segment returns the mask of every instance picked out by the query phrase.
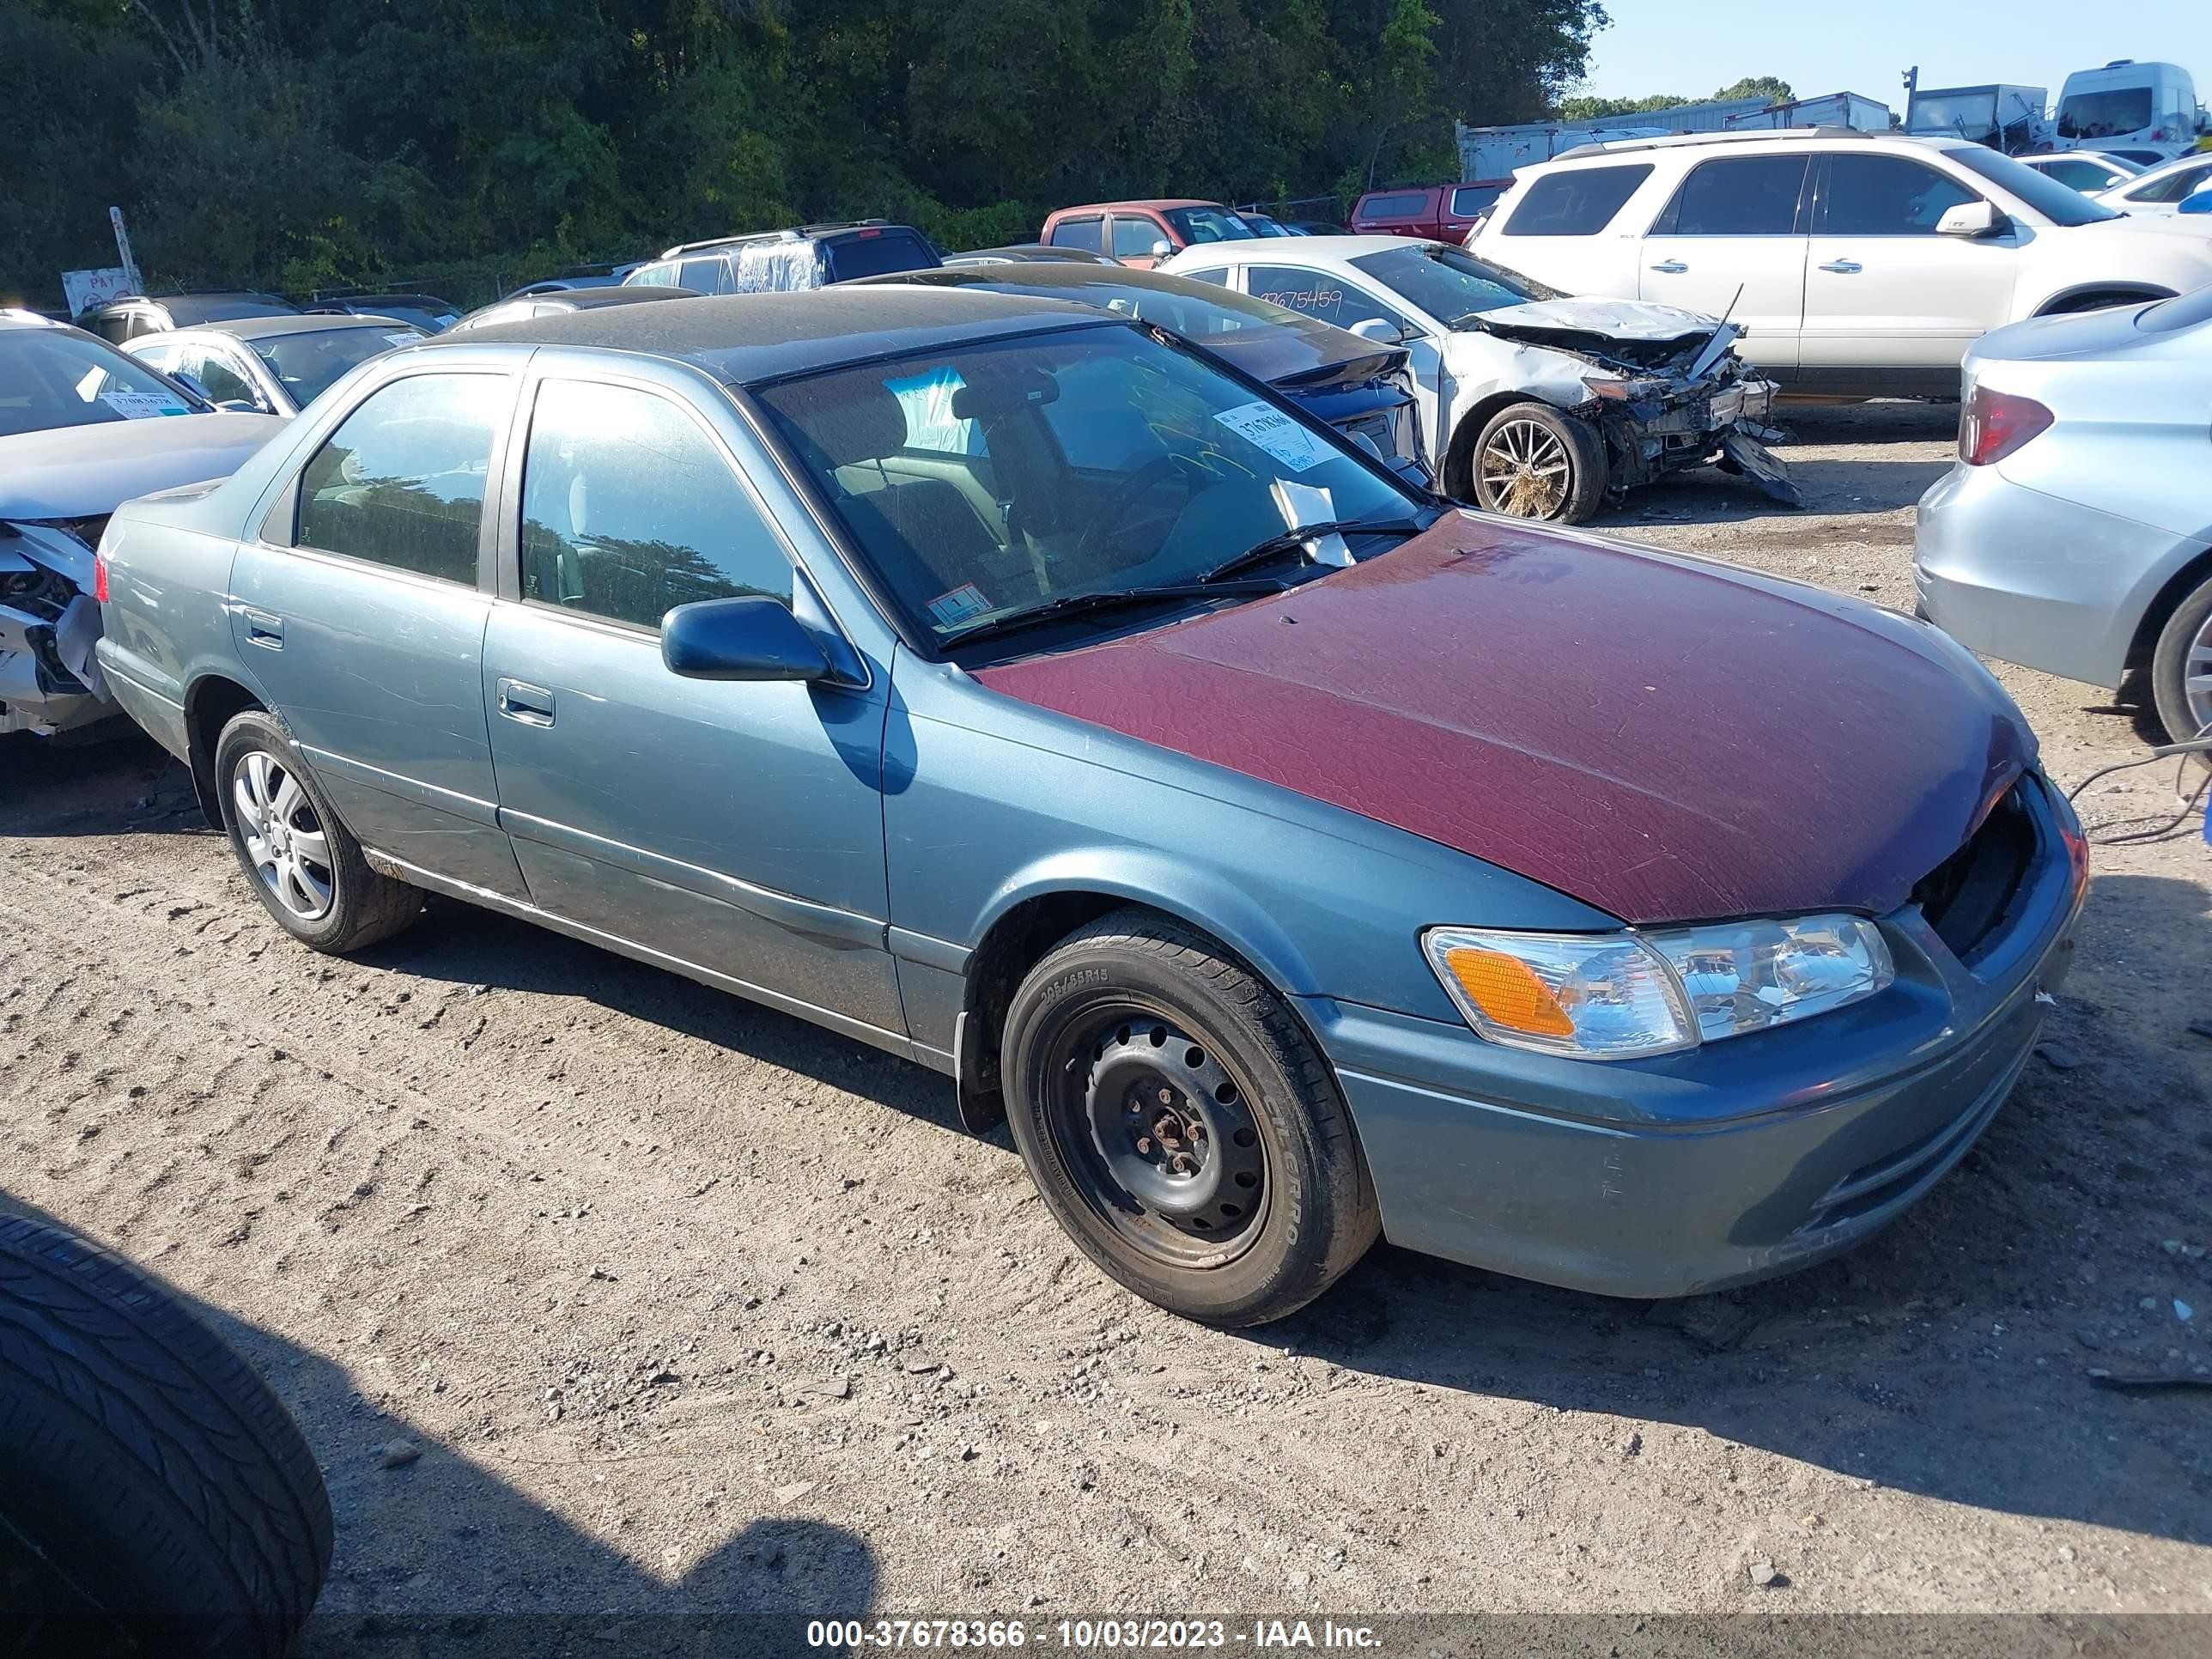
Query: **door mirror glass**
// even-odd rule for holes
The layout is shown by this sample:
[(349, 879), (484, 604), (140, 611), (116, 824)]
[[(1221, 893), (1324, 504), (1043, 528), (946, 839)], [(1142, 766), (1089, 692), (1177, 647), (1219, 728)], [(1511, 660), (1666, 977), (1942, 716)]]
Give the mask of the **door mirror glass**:
[(1156, 259), (1164, 259), (1171, 257), (1175, 251), (1173, 246), (1164, 239), (1159, 239), (1152, 242), (1149, 250), (1151, 256)]
[(1973, 238), (1992, 234), (2000, 228), (1999, 216), (1993, 205), (1984, 199), (1955, 204), (1945, 210), (1936, 225), (1937, 234), (1950, 236)]
[(684, 604), (668, 611), (661, 623), (661, 653), (670, 672), (688, 678), (721, 681), (811, 681), (828, 678), (831, 667), (819, 642), (781, 603), (757, 595)]

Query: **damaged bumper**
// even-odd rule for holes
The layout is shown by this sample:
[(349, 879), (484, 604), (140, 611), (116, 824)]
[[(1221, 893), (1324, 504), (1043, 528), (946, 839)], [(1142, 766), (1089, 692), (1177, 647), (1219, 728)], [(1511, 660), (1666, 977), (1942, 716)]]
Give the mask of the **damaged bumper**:
[[(1667, 473), (1711, 463), (1749, 478), (1772, 498), (1796, 507), (1801, 497), (1784, 464), (1768, 447), (1784, 435), (1768, 422), (1778, 388), (1773, 381), (1741, 375), (1717, 385), (1714, 377), (1649, 391), (1633, 400), (1596, 399), (1588, 415), (1607, 436), (1612, 467), (1610, 483), (1615, 494), (1638, 487)], [(1724, 356), (1721, 367), (1741, 370), (1740, 360)]]
[(75, 529), (50, 522), (0, 520), (0, 734), (23, 730), (46, 737), (92, 725), (118, 714), (94, 650), (101, 631), (100, 610), (94, 596), (94, 556), (91, 547)]

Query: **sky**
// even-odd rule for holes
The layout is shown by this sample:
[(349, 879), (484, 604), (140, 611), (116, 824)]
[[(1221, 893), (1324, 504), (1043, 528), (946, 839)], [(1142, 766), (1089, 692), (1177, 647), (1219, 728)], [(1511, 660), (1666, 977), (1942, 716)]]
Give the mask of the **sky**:
[(2136, 0), (2115, 8), (2070, 0), (1604, 0), (1613, 23), (1595, 37), (1590, 71), (1582, 92), (1615, 98), (1674, 92), (1698, 98), (1744, 76), (1771, 74), (1789, 82), (1799, 97), (1847, 90), (1874, 97), (1903, 114), (1902, 71), (1917, 62), (1923, 87), (2000, 82), (2045, 86), (2054, 101), (2066, 73), (2123, 58), (2175, 62), (2191, 74), (2200, 100), (2212, 99), (2212, 0)]

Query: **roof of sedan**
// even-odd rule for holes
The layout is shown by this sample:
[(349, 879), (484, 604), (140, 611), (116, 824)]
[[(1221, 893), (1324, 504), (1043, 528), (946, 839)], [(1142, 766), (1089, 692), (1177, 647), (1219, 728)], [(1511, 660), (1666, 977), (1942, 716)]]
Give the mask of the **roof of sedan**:
[(1295, 239), (1263, 239), (1258, 245), (1244, 239), (1199, 244), (1179, 252), (1170, 275), (1185, 265), (1202, 264), (1216, 258), (1224, 263), (1297, 264), (1301, 258), (1317, 256), (1346, 259), (1404, 247), (1431, 247), (1452, 246), (1432, 239), (1384, 234), (1299, 237)]
[[(189, 331), (215, 332), (248, 341), (289, 335), (354, 329), (408, 329), (414, 325), (397, 319), (367, 313), (313, 313), (222, 319), (189, 325)], [(176, 332), (188, 331), (182, 326)], [(153, 338), (152, 334), (139, 338)]]
[[(847, 285), (806, 292), (702, 297), (663, 303), (579, 310), (471, 330), (452, 343), (452, 349), (503, 343), (607, 349), (691, 361), (728, 383), (747, 383), (812, 368), (984, 339), (1058, 325), (1110, 322), (1095, 308), (1068, 302), (969, 291)], [(433, 340), (416, 349), (441, 350), (443, 343)]]

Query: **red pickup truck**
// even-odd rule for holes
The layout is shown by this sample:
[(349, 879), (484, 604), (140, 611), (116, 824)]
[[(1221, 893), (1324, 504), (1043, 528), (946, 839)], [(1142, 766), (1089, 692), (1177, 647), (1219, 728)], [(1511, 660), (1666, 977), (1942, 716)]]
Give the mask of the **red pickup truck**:
[(1151, 199), (1070, 206), (1054, 211), (1047, 220), (1038, 240), (1045, 245), (1103, 253), (1128, 267), (1149, 270), (1161, 258), (1197, 243), (1256, 238), (1260, 233), (1233, 210), (1219, 204), (1191, 199)]
[(1479, 216), (1497, 201), (1513, 181), (1509, 178), (1453, 185), (1369, 191), (1357, 201), (1348, 227), (1358, 234), (1389, 234), (1460, 244)]

